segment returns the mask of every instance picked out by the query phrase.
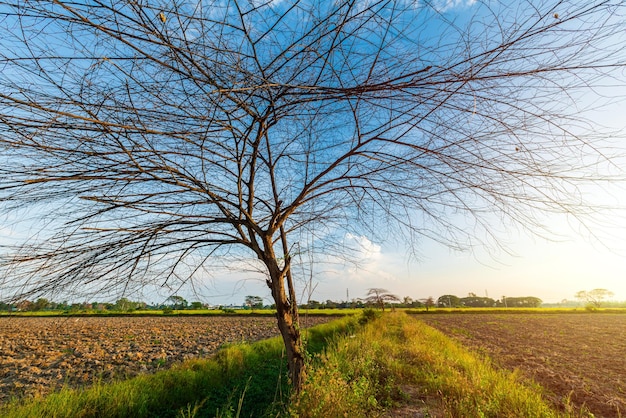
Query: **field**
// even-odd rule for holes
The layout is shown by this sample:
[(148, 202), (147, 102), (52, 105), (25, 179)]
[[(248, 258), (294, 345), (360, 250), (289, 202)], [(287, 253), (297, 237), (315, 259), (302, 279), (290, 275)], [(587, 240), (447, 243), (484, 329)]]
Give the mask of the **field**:
[[(86, 385), (97, 380), (129, 377), (162, 369), (182, 360), (210, 355), (226, 343), (264, 339), (278, 334), (275, 318), (269, 317), (232, 316), (189, 317), (129, 317), (0, 317), (0, 403), (11, 397), (47, 393), (63, 385), (76, 386)], [(330, 321), (334, 317), (307, 317), (307, 326)]]
[[(277, 334), (274, 318), (251, 316), (161, 316), (143, 317), (0, 317), (0, 403), (13, 396), (45, 394), (62, 385), (80, 387), (94, 382), (145, 374), (162, 369), (185, 359), (209, 356), (226, 343), (263, 339)], [(626, 416), (626, 356), (626, 315), (602, 313), (472, 313), (463, 314), (433, 314), (412, 316), (433, 326), (474, 351), (488, 356), (495, 365), (505, 370), (519, 370), (523, 378), (532, 379), (546, 389), (545, 397), (558, 408), (575, 416), (618, 417)], [(309, 383), (312, 405), (300, 407), (307, 411), (328, 397), (326, 407), (337, 408), (337, 403), (371, 406), (372, 395), (382, 404), (397, 398), (389, 382), (394, 381), (412, 395), (389, 416), (416, 416), (399, 414), (404, 410), (414, 412), (431, 400), (454, 416), (477, 416), (474, 412), (491, 410), (491, 416), (520, 416), (516, 411), (538, 403), (531, 396), (517, 392), (513, 383), (518, 377), (497, 377), (448, 343), (449, 339), (427, 327), (409, 328), (420, 321), (402, 321), (402, 315), (387, 315), (380, 323), (338, 342), (330, 350), (339, 360), (332, 360), (331, 353), (321, 358), (320, 381)], [(308, 317), (308, 326), (329, 321), (333, 317)], [(510, 400), (523, 400), (522, 404), (507, 410)], [(353, 397), (367, 388), (363, 399)], [(339, 386), (328, 389), (330, 382), (336, 380)], [(350, 390), (339, 397), (341, 388)], [(434, 408), (429, 416), (438, 416)], [(362, 380), (371, 373), (372, 380)], [(349, 376), (362, 376), (356, 381)], [(269, 392), (275, 391), (273, 382)]]
[(597, 417), (626, 417), (626, 314), (579, 313), (561, 314), (451, 314), (421, 315), (417, 317), (459, 341), (464, 345), (490, 357), (496, 365), (512, 370), (519, 369), (524, 375), (542, 385), (549, 393), (548, 398), (557, 406), (563, 408), (586, 409)]

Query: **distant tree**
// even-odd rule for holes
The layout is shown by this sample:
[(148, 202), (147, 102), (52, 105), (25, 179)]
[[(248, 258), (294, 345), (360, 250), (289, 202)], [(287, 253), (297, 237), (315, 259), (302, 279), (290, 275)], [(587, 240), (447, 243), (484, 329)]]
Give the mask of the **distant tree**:
[(459, 297), (454, 295), (442, 295), (444, 296), (440, 296), (437, 300), (437, 306), (440, 307), (457, 307), (461, 306), (461, 301)]
[(408, 307), (412, 305), (413, 299), (411, 297), (407, 296), (406, 296), (402, 299), (402, 303), (403, 307)]
[(203, 309), (204, 306), (202, 302), (199, 301), (195, 301), (191, 303), (190, 308), (194, 310), (198, 310)]
[(50, 303), (48, 299), (44, 298), (38, 298), (34, 304), (33, 309), (36, 311), (42, 311), (47, 309), (50, 307)]
[(400, 298), (396, 295), (392, 294), (385, 289), (379, 288), (369, 288), (364, 301), (367, 303), (375, 305), (379, 307), (384, 311), (386, 303), (391, 302), (399, 302)]
[(252, 309), (262, 309), (263, 307), (263, 300), (261, 297), (257, 296), (246, 296), (245, 300), (244, 305)]
[(334, 309), (338, 307), (338, 303), (329, 299), (327, 299), (325, 303), (325, 307), (328, 309)]
[(182, 310), (187, 308), (188, 304), (187, 299), (186, 301), (183, 297), (176, 295), (172, 295), (166, 301), (172, 309), (178, 310)]
[(77, 312), (81, 311), (83, 308), (83, 307), (82, 303), (71, 303), (69, 307), (69, 311), (74, 313)]
[(309, 300), (307, 304), (303, 305), (306, 309), (319, 309), (323, 308), (323, 304), (320, 302), (316, 300)]
[(419, 308), (424, 307), (424, 303), (420, 300), (418, 299), (414, 299), (410, 305), (411, 308)]
[(426, 309), (426, 311), (429, 311), (430, 308), (436, 306), (436, 304), (434, 298), (431, 296), (429, 296), (429, 297), (422, 300), (423, 303)]
[(362, 300), (360, 299), (352, 299), (350, 302), (349, 307), (352, 308), (364, 308), (365, 306)]
[(600, 307), (605, 298), (609, 298), (614, 296), (613, 292), (606, 289), (599, 288), (588, 291), (583, 290), (576, 293), (575, 298), (581, 301), (586, 303), (591, 306), (598, 308)]
[(116, 301), (116, 302), (113, 309), (117, 311), (124, 312), (126, 312), (131, 311), (136, 309), (136, 304), (128, 299), (126, 298), (121, 298)]
[(147, 305), (145, 302), (139, 301), (131, 301), (126, 298), (120, 298), (114, 305), (106, 304), (101, 304), (103, 308), (115, 310), (124, 312), (133, 311), (139, 309), (145, 309)]
[(501, 301), (497, 301), (495, 305), (511, 308), (532, 308), (541, 306), (543, 302), (540, 298), (531, 296), (521, 297), (505, 297), (503, 296)]
[(474, 295), (474, 296), (470, 296), (459, 299), (462, 306), (471, 307), (492, 307), (496, 306), (495, 300), (491, 298), (475, 296), (476, 295), (472, 293), (469, 295)]
[(19, 301), (16, 305), (17, 310), (25, 312), (34, 310), (35, 305), (32, 301), (28, 300), (21, 300), (23, 301)]

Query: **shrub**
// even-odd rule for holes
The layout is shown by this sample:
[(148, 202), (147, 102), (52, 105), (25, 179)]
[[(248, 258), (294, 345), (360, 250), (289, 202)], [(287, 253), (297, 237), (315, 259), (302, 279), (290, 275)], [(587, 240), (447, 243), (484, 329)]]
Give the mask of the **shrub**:
[(382, 312), (376, 310), (371, 308), (367, 308), (362, 311), (360, 318), (359, 316), (359, 322), (362, 326), (363, 325), (373, 320), (381, 317), (382, 313)]

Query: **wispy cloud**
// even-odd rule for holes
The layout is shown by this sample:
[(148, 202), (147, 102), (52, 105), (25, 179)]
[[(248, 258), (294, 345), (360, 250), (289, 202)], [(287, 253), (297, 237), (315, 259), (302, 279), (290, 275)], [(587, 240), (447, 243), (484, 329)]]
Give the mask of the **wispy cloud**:
[(433, 0), (432, 5), (437, 11), (442, 12), (446, 12), (454, 9), (458, 9), (465, 8), (473, 6), (476, 2), (476, 0)]

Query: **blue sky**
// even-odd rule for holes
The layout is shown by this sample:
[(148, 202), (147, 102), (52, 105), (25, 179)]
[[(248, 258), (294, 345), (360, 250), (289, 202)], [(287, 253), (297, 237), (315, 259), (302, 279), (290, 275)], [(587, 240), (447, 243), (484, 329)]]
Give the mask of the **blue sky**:
[[(335, 234), (356, 261), (349, 263), (327, 251), (324, 257), (315, 259), (314, 270), (294, 268), (301, 299), (344, 300), (347, 292), (350, 299), (364, 296), (369, 287), (382, 287), (402, 297), (422, 298), (447, 294), (465, 295), (470, 292), (498, 299), (502, 296), (537, 296), (547, 302), (557, 302), (563, 299), (572, 299), (576, 291), (597, 288), (607, 288), (615, 293), (615, 299), (626, 301), (626, 218), (623, 209), (599, 213), (586, 221), (586, 228), (570, 217), (554, 214), (541, 219), (551, 230), (546, 239), (532, 236), (532, 231), (526, 231), (512, 224), (503, 223), (502, 217), (494, 216), (490, 225), (506, 249), (478, 246), (467, 252), (456, 252), (425, 238), (411, 248), (405, 246), (390, 233), (382, 234), (386, 241), (365, 232), (344, 232)], [(227, 271), (213, 268), (209, 264), (198, 274), (199, 284), (195, 289), (181, 289), (177, 292), (190, 300), (198, 299), (214, 304), (241, 303), (247, 294), (263, 296), (269, 302), (269, 291), (265, 285), (263, 276), (240, 271), (256, 268), (254, 260), (244, 259)], [(623, 112), (626, 89), (616, 90), (614, 85), (626, 85), (626, 79), (615, 79), (607, 91), (598, 91), (616, 97), (614, 105), (599, 112), (585, 112), (585, 116), (596, 123), (618, 129), (626, 128)], [(619, 208), (626, 208), (626, 195), (623, 187), (615, 183), (583, 189), (583, 194), (599, 204)], [(436, 0), (433, 4), (442, 12), (458, 23), (465, 20), (478, 3), (470, 0)], [(32, 232), (25, 229), (11, 229), (9, 218), (0, 229), (0, 238), (6, 242), (15, 236), (24, 236)], [(579, 102), (581, 110), (593, 107), (594, 99), (582, 97)], [(147, 288), (141, 298), (156, 301), (169, 295), (157, 296)], [(425, 31), (431, 42), (437, 43), (439, 34), (433, 31)], [(616, 137), (617, 146), (625, 152), (624, 138)], [(623, 177), (622, 166), (618, 161), (613, 171)], [(469, 124), (473, 115), (465, 111)], [(276, 0), (276, 5), (287, 4)], [(321, 240), (315, 245), (325, 245)], [(454, 30), (447, 34), (454, 37)]]

